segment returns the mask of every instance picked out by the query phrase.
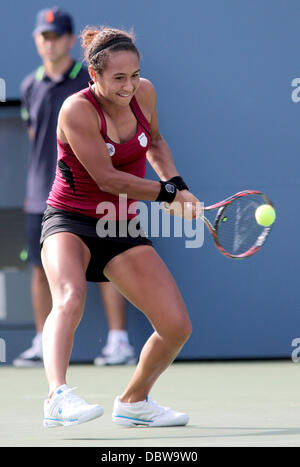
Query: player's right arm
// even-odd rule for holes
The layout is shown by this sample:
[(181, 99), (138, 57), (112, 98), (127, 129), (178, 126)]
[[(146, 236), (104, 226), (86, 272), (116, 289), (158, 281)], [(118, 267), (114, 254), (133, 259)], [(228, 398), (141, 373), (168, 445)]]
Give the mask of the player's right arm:
[(92, 105), (83, 97), (74, 95), (69, 97), (63, 105), (59, 115), (58, 124), (58, 137), (62, 140), (68, 142), (77, 158), (97, 184), (102, 191), (108, 192), (117, 195), (121, 193), (126, 195), (130, 198), (144, 200), (155, 200), (159, 194), (161, 186), (159, 182), (149, 180), (138, 177), (128, 173), (117, 170), (113, 165), (111, 161), (106, 144), (100, 132), (100, 120), (96, 111)]

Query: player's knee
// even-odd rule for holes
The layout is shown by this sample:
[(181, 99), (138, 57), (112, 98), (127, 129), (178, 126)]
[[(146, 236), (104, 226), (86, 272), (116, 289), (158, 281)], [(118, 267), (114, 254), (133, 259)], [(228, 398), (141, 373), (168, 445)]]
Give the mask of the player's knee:
[(68, 320), (77, 321), (81, 318), (83, 312), (85, 297), (85, 287), (75, 286), (77, 287), (67, 284), (62, 287), (62, 288), (58, 297), (53, 300), (54, 308), (57, 312), (64, 316), (64, 319)]
[(183, 343), (187, 341), (189, 338), (192, 332), (192, 325), (189, 319), (186, 319), (184, 323), (183, 322), (182, 331), (182, 337)]
[(71, 311), (76, 312), (79, 310), (81, 310), (84, 303), (85, 295), (84, 290), (80, 288), (68, 287), (65, 293), (63, 302), (65, 307), (66, 308)]
[(181, 346), (187, 341), (190, 336), (192, 332), (192, 326), (190, 321), (188, 317), (183, 317), (185, 318), (180, 318), (174, 319), (174, 320), (170, 329), (171, 332), (171, 336), (170, 334), (172, 340), (176, 345)]

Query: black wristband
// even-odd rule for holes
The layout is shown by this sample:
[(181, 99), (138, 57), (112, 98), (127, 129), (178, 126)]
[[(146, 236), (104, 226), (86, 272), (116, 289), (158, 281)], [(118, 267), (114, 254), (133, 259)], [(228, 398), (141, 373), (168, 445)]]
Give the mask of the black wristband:
[(179, 191), (184, 190), (189, 190), (188, 186), (187, 186), (182, 177), (178, 176), (175, 176), (170, 179), (167, 181), (173, 183)]
[(160, 181), (161, 187), (161, 189), (156, 201), (164, 201), (169, 203), (173, 202), (174, 199), (176, 195), (177, 189), (175, 184), (168, 181)]

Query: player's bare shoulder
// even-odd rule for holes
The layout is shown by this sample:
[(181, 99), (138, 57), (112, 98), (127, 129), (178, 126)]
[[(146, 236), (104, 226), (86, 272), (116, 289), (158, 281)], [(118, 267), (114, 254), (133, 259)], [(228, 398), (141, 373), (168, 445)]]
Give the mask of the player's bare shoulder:
[(71, 115), (79, 117), (83, 119), (89, 115), (94, 115), (96, 111), (89, 101), (80, 93), (76, 93), (68, 97), (64, 102), (61, 108), (61, 113), (66, 116)]
[(151, 117), (156, 105), (156, 94), (155, 89), (152, 83), (148, 79), (142, 78), (140, 80), (140, 84), (135, 96), (142, 110), (146, 117), (148, 117), (149, 121), (151, 120)]
[(73, 127), (88, 125), (92, 126), (96, 124), (99, 128), (100, 120), (96, 110), (92, 104), (80, 93), (76, 93), (68, 97), (64, 102), (61, 108), (59, 115), (58, 124), (62, 130), (65, 126), (65, 125)]
[(151, 102), (155, 97), (156, 95), (154, 86), (150, 80), (143, 78), (141, 78), (139, 87), (137, 91), (136, 96), (141, 102), (147, 101)]

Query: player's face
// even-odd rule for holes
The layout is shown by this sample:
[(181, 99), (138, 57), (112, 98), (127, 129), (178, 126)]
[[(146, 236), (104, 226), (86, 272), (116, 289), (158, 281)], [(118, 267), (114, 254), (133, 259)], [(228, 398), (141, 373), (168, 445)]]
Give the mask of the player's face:
[(59, 35), (56, 33), (51, 31), (43, 33), (37, 34), (34, 36), (37, 49), (39, 54), (44, 61), (49, 61), (53, 63), (57, 63), (64, 58), (70, 54), (70, 51), (74, 44), (75, 40), (74, 36), (69, 34)]
[(101, 75), (95, 74), (91, 77), (94, 79), (96, 86), (96, 91), (99, 96), (112, 103), (119, 106), (127, 106), (139, 87), (140, 81), (139, 59), (136, 53), (129, 51), (118, 51), (110, 54), (106, 68)]

